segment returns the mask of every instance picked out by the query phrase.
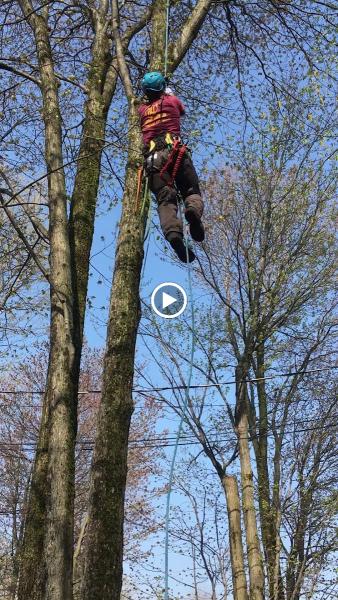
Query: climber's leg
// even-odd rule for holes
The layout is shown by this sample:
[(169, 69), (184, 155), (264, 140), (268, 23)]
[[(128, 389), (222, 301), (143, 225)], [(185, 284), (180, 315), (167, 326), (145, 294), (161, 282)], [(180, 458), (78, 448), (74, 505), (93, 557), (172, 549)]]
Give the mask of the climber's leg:
[(191, 262), (194, 260), (195, 256), (191, 249), (188, 247), (188, 257), (183, 235), (182, 221), (177, 216), (178, 207), (176, 191), (171, 187), (164, 185), (158, 192), (156, 195), (158, 204), (158, 209), (161, 227), (165, 237), (172, 247), (182, 262)]
[(201, 219), (203, 212), (204, 205), (201, 196), (198, 177), (190, 156), (187, 152), (176, 177), (176, 183), (183, 197), (185, 205), (185, 216), (190, 226), (190, 231), (192, 238), (196, 241), (200, 242), (204, 240), (204, 228)]

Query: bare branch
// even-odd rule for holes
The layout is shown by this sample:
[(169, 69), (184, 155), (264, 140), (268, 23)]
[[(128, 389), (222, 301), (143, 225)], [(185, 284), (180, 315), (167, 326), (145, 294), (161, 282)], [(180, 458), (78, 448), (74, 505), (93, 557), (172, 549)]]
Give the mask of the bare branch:
[(127, 99), (130, 104), (135, 98), (130, 77), (129, 71), (125, 60), (124, 51), (119, 29), (119, 12), (117, 0), (112, 0), (112, 27), (115, 43), (116, 45), (117, 61), (119, 69), (119, 73), (126, 93)]
[[(19, 206), (21, 206), (29, 219), (35, 231), (41, 239), (47, 243), (49, 243), (49, 235), (47, 230), (41, 222), (35, 216), (31, 214), (26, 203), (17, 195), (17, 201)], [(9, 179), (5, 173), (1, 168), (0, 170), (0, 174), (3, 179), (9, 187), (8, 191), (0, 188), (0, 193), (8, 195), (12, 198), (15, 193)], [(10, 206), (13, 207), (13, 205)]]
[(40, 260), (33, 249), (22, 230), (15, 217), (9, 208), (5, 204), (2, 194), (0, 192), (0, 201), (9, 220), (12, 225), (20, 238), (24, 244), (27, 250), (32, 257), (36, 264), (39, 269), (49, 283), (49, 276), (47, 272), (44, 268)]
[(22, 71), (1, 61), (0, 64), (0, 69), (5, 70), (12, 73), (24, 78), (34, 83), (40, 87), (41, 87), (41, 81), (28, 73), (24, 71)]

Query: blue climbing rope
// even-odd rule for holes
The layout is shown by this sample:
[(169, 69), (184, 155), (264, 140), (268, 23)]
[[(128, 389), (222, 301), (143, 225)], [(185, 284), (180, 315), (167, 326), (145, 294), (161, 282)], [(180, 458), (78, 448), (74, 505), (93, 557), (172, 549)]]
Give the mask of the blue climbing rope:
[[(190, 300), (191, 312), (191, 330), (192, 334), (191, 341), (190, 364), (182, 413), (178, 428), (170, 470), (167, 496), (165, 522), (165, 563), (164, 600), (169, 600), (169, 534), (170, 512), (170, 506), (174, 475), (175, 466), (178, 447), (189, 402), (189, 391), (192, 377), (195, 348), (195, 328), (194, 305), (192, 287), (191, 266), (189, 260), (189, 253), (188, 238), (186, 230), (184, 228), (184, 237), (186, 252), (188, 271), (188, 291)], [(169, 27), (170, 5), (170, 0), (167, 0), (166, 11), (165, 53), (164, 62), (164, 75), (167, 76), (168, 66)], [(183, 214), (182, 207), (180, 202), (181, 221), (183, 222)]]
[(164, 74), (165, 78), (167, 76), (168, 64), (168, 56), (169, 36), (169, 27), (170, 7), (170, 0), (167, 0), (166, 9), (166, 20), (165, 41), (165, 46), (164, 67)]
[[(185, 396), (182, 413), (178, 428), (170, 470), (166, 507), (165, 524), (165, 578), (164, 585), (165, 591), (164, 596), (164, 600), (169, 600), (169, 534), (170, 512), (170, 506), (174, 475), (177, 452), (189, 402), (189, 391), (192, 379), (195, 348), (195, 327), (194, 306), (192, 286), (191, 266), (189, 260), (189, 242), (186, 229), (184, 229), (184, 237), (186, 252), (188, 271), (188, 291), (190, 300), (191, 312), (191, 340), (190, 363), (186, 387), (185, 388)], [(164, 54), (164, 74), (167, 78), (168, 70), (169, 25), (170, 9), (170, 0), (167, 0), (166, 7), (165, 53)], [(144, 240), (148, 238), (141, 276), (143, 277), (148, 254), (150, 237), (149, 234), (151, 226), (151, 216), (149, 216), (151, 209), (151, 198), (150, 204)], [(179, 205), (182, 223), (184, 219), (182, 208), (182, 199)], [(147, 186), (144, 193), (143, 206), (145, 206), (146, 202)]]
[[(189, 259), (189, 240), (185, 226), (184, 231), (184, 238), (186, 250), (188, 273), (188, 291), (191, 309), (191, 341), (190, 362), (187, 383), (184, 391), (185, 395), (182, 412), (176, 437), (169, 478), (168, 487), (166, 507), (165, 524), (165, 585), (164, 600), (169, 600), (169, 534), (170, 512), (170, 504), (174, 477), (174, 473), (179, 441), (181, 436), (184, 423), (189, 402), (189, 391), (191, 383), (193, 371), (193, 366), (195, 350), (195, 324), (194, 305), (192, 285), (191, 266)], [(183, 223), (183, 214), (181, 200), (180, 205), (181, 219)]]

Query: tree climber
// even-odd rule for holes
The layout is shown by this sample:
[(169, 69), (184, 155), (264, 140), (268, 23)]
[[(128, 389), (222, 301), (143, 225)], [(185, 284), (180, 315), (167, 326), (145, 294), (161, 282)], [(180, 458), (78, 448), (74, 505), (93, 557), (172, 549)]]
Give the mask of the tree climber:
[(139, 112), (144, 145), (145, 167), (151, 191), (155, 194), (158, 204), (160, 222), (164, 235), (182, 262), (192, 262), (195, 258), (194, 252), (188, 247), (188, 257), (183, 235), (183, 225), (177, 214), (178, 210), (177, 188), (183, 197), (185, 208), (185, 217), (188, 222), (192, 239), (198, 242), (204, 241), (204, 229), (201, 219), (203, 211), (203, 203), (200, 190), (198, 177), (187, 148), (182, 142), (180, 136), (180, 117), (186, 113), (181, 101), (166, 88), (166, 80), (160, 72), (148, 72), (142, 80), (142, 88), (146, 98), (139, 108)]

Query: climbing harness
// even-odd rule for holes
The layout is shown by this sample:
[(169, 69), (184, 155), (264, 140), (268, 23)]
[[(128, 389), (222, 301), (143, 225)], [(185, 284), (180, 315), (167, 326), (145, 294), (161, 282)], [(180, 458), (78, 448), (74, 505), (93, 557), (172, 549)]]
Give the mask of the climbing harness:
[(167, 173), (170, 177), (169, 181), (167, 181), (167, 185), (171, 187), (173, 186), (176, 176), (185, 154), (186, 154), (187, 149), (186, 145), (182, 144), (180, 138), (176, 138), (173, 142), (172, 148), (167, 160), (160, 172), (160, 176), (165, 182), (166, 180), (165, 176)]
[[(145, 152), (146, 159), (145, 162), (149, 169), (154, 168), (154, 161), (157, 155), (155, 152), (165, 150), (171, 150), (164, 165), (161, 168), (159, 175), (165, 181), (168, 186), (173, 187), (177, 173), (181, 165), (185, 155), (188, 151), (188, 147), (184, 144), (179, 136), (174, 136), (168, 132), (164, 135), (159, 135), (157, 138), (150, 140), (149, 144)], [(169, 181), (167, 178), (169, 175)]]

